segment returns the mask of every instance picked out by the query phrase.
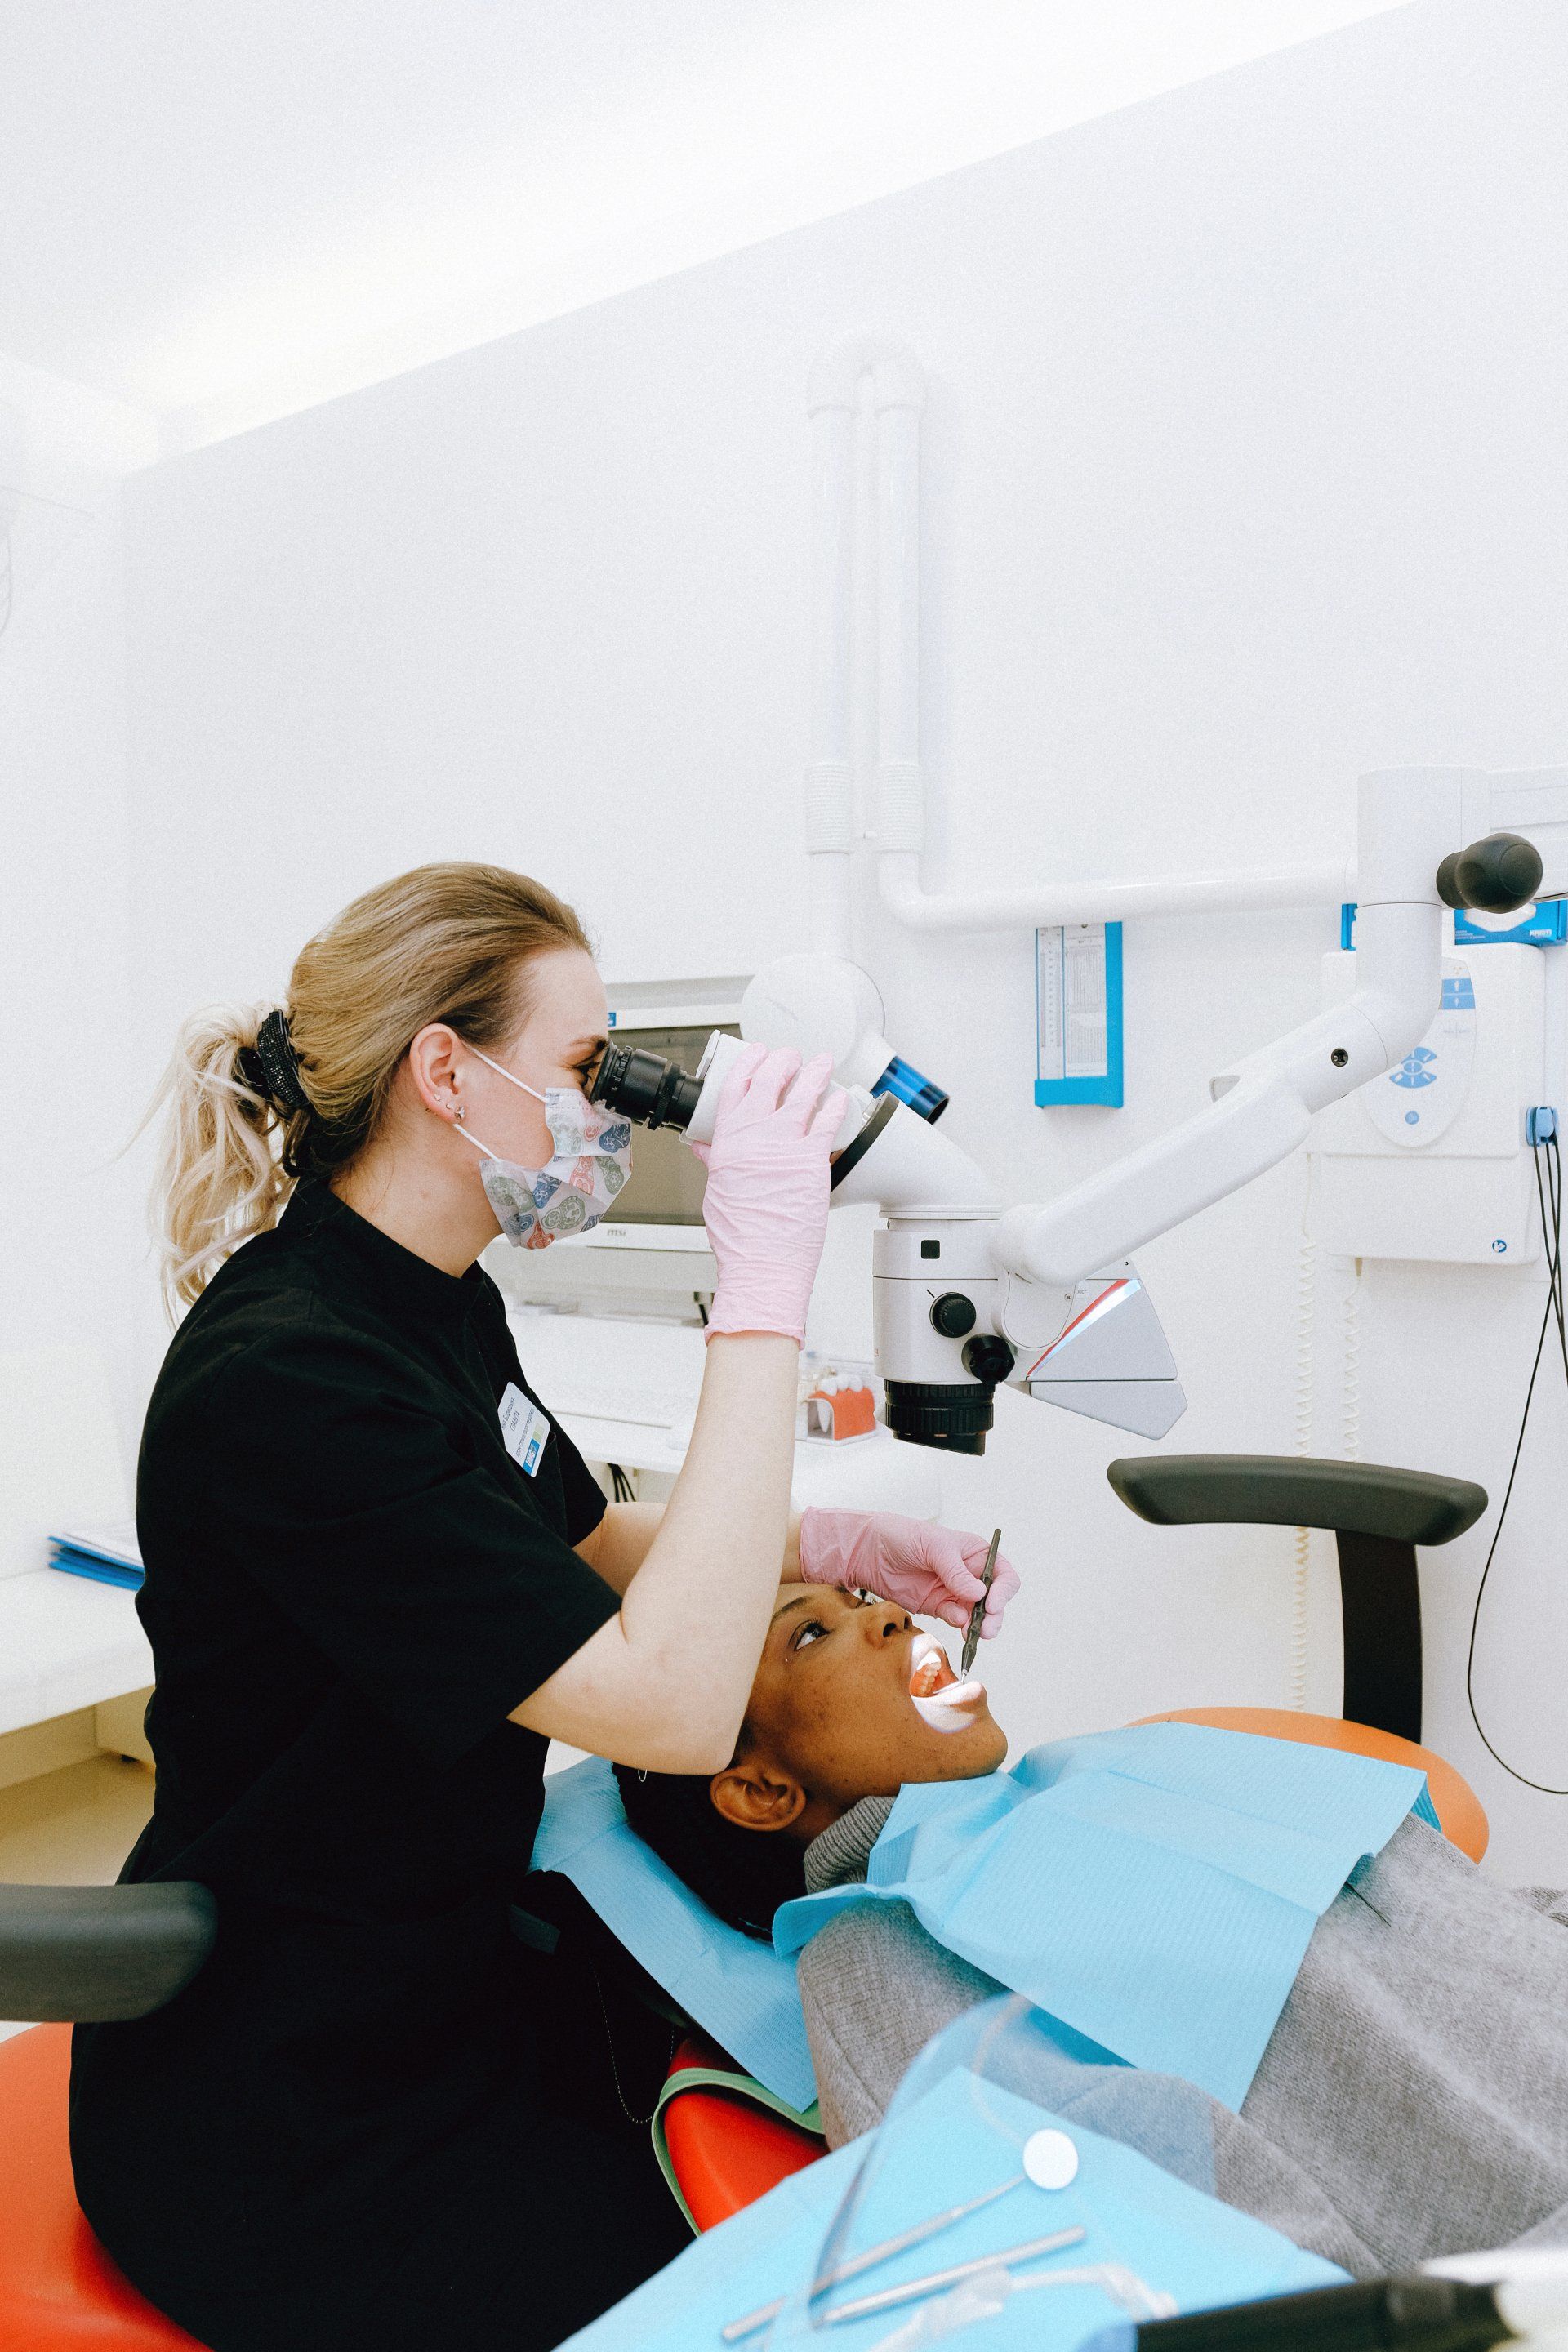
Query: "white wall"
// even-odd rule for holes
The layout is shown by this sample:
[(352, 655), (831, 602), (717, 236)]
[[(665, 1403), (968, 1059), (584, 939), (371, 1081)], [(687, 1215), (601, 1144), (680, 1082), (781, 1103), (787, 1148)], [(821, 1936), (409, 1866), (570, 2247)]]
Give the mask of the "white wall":
[(0, 986), (11, 1049), (0, 1099), (0, 1354), (83, 1345), (102, 1347), (110, 1364), (128, 1442), (142, 1396), (128, 1343), (133, 1265), (143, 1253), (141, 1214), (117, 1163), (134, 1096), (127, 949), (126, 726), (120, 505), (121, 476), (153, 456), (156, 433), (151, 417), (44, 373), (0, 359), (0, 400), (21, 427), (0, 466), (0, 486), (26, 494), (14, 530), (15, 602), (0, 643)]
[[(531, 866), (580, 902), (613, 979), (741, 971), (799, 943), (806, 555), (805, 374), (815, 350), (847, 326), (904, 334), (928, 366), (927, 739), (937, 814), (927, 874), (952, 883), (1324, 854), (1342, 846), (1358, 772), (1408, 761), (1521, 765), (1568, 757), (1563, 667), (1568, 537), (1561, 369), (1568, 302), (1554, 237), (1567, 192), (1568, 25), (1551, 0), (1425, 4), (162, 467), (127, 486), (136, 1055), (148, 1079), (178, 1017), (207, 997), (280, 994), (293, 951), (351, 893), (420, 858), (482, 855)], [(1004, 1529), (1027, 1581), (993, 1673), (1001, 1707), (1021, 1739), (1186, 1702), (1281, 1702), (1289, 1676), (1289, 1536), (1142, 1528), (1103, 1485), (1115, 1433), (1004, 1399), (990, 1455), (951, 1474), (954, 1511)], [(1313, 1007), (1331, 915), (1142, 924), (1127, 936), (1128, 1109), (1036, 1112), (1029, 938), (910, 944), (868, 910), (861, 952), (883, 981), (900, 1048), (954, 1089), (950, 1129), (1021, 1195), (1049, 1193), (1199, 1101), (1205, 1076)], [(1478, 1476), (1500, 1494), (1540, 1291), (1523, 1276), (1372, 1268), (1361, 1286), (1362, 1452)], [(1185, 1449), (1288, 1450), (1294, 1435), (1300, 1163), (1150, 1249), (1143, 1259), (1194, 1402), (1173, 1442)], [(1559, 1692), (1568, 1620), (1554, 1568), (1564, 1485), (1554, 1399), (1501, 1567), (1483, 1655), (1496, 1709), (1526, 1759), (1568, 1779)], [(1568, 1812), (1505, 1781), (1467, 1730), (1458, 1676), (1480, 1551), (1475, 1536), (1427, 1562), (1435, 1671), (1427, 1726), (1492, 1808), (1503, 1874), (1563, 1875)], [(1317, 1444), (1341, 1446), (1342, 1268), (1319, 1282)], [(1310, 1695), (1334, 1703), (1333, 1593), (1319, 1567)], [(142, 1297), (142, 1375), (151, 1376), (156, 1324)]]

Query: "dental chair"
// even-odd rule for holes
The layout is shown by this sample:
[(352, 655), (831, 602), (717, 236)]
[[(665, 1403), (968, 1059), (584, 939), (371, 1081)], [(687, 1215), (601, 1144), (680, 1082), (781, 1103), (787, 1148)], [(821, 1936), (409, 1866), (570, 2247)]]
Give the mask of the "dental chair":
[(174, 2000), (204, 1964), (216, 1936), (216, 1906), (208, 1891), (192, 1882), (139, 1886), (0, 1886), (0, 2016), (44, 2021), (0, 2043), (0, 2347), (30, 2352), (199, 2352), (197, 2341), (147, 2304), (100, 2246), (76, 2201), (67, 2132), (71, 2021), (121, 2021), (147, 2014)]
[[(1123, 1458), (1109, 1465), (1108, 1481), (1129, 1508), (1156, 1525), (1237, 1523), (1326, 1528), (1336, 1535), (1343, 1629), (1343, 1714), (1336, 1717), (1287, 1709), (1218, 1707), (1181, 1710), (1142, 1721), (1177, 1720), (1354, 1751), (1424, 1769), (1443, 1833), (1476, 1862), (1489, 1842), (1486, 1813), (1460, 1773), (1421, 1743), (1422, 1641), (1416, 1548), (1441, 1546), (1466, 1531), (1487, 1507), (1488, 1494), (1478, 1484), (1388, 1466), (1299, 1457), (1180, 1455)], [(679, 2091), (679, 2067), (696, 2085), (705, 2066), (730, 2064), (695, 2037), (679, 2051), (664, 2116), (667, 2143), (693, 2219), (705, 2229), (825, 2151), (822, 2140), (753, 2107), (738, 2095), (700, 2087)]]
[[(203, 1965), (216, 1935), (216, 1908), (206, 1889), (191, 1885), (106, 1887), (0, 1887), (0, 2016), (42, 2021), (0, 2043), (0, 2347), (36, 2352), (201, 2352), (194, 2338), (156, 2312), (124, 2278), (97, 2242), (75, 2200), (66, 2125), (70, 2021), (121, 2021), (149, 2013), (174, 1998)], [(1415, 1548), (1444, 1545), (1473, 1525), (1489, 1499), (1475, 1484), (1385, 1466), (1287, 1457), (1191, 1455), (1126, 1458), (1110, 1465), (1109, 1481), (1127, 1506), (1155, 1525), (1236, 1523), (1321, 1527), (1337, 1536), (1344, 1634), (1343, 1717), (1247, 1707), (1182, 1710), (1164, 1717), (1340, 1747), (1421, 1766), (1446, 1836), (1478, 1861), (1487, 1847), (1487, 1817), (1461, 1775), (1421, 1744), (1421, 1619)], [(662, 2116), (667, 2150), (689, 2210), (699, 2229), (709, 2228), (825, 2152), (823, 2140), (747, 2100), (733, 2064), (692, 2033), (674, 2052)]]
[(1180, 1720), (1331, 1747), (1422, 1766), (1445, 1835), (1478, 1863), (1487, 1850), (1488, 1822), (1479, 1802), (1455, 1768), (1421, 1745), (1423, 1678), (1422, 1624), (1416, 1549), (1445, 1545), (1471, 1527), (1488, 1505), (1487, 1492), (1475, 1483), (1388, 1466), (1302, 1457), (1177, 1455), (1123, 1458), (1108, 1465), (1107, 1479), (1127, 1507), (1153, 1525), (1238, 1523), (1323, 1528), (1335, 1534), (1341, 1591), (1343, 1656), (1342, 1717), (1332, 1717), (1296, 1710), (1223, 1707), (1184, 1710), (1143, 1720)]

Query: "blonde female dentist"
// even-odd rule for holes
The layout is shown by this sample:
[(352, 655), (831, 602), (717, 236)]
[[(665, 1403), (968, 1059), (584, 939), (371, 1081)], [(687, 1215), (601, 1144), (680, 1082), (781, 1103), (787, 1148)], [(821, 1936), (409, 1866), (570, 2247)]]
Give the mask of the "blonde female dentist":
[[(528, 1867), (550, 1738), (658, 1771), (713, 1772), (731, 1756), (781, 1571), (865, 1585), (962, 1622), (978, 1591), (978, 1541), (885, 1517), (788, 1512), (798, 1345), (826, 1222), (829, 1151), (841, 1111), (826, 1064), (748, 1051), (727, 1086), (710, 1149), (706, 1213), (719, 1272), (696, 1426), (669, 1505), (611, 1507), (526, 1380), (495, 1286), (476, 1262), (499, 1228), (527, 1247), (592, 1223), (625, 1181), (630, 1133), (584, 1099), (607, 1025), (603, 988), (576, 915), (541, 884), (492, 866), (426, 866), (361, 898), (300, 952), (284, 1008), (205, 1015), (186, 1025), (172, 1071), (161, 1205), (170, 1297), (186, 1306), (147, 1412), (137, 1490), (146, 1580), (137, 1602), (155, 1655), (156, 1808), (122, 1877), (199, 1880), (216, 1895), (218, 1940), (205, 1969), (171, 2007), (140, 2021), (77, 2030), (71, 2140), (80, 2200), (100, 2240), (145, 2294), (216, 2352), (557, 2344), (678, 2251), (684, 2232), (646, 2143), (563, 2095), (583, 2010), (510, 1934), (509, 1906)], [(993, 1583), (992, 1625), (1016, 1579)]]

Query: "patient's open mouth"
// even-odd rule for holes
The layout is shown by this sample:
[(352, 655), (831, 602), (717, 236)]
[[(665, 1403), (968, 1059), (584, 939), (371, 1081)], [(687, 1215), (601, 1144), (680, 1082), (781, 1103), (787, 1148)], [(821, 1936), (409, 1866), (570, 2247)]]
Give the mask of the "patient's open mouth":
[(940, 1644), (930, 1634), (917, 1633), (913, 1641), (909, 1686), (911, 1696), (929, 1697), (940, 1689), (953, 1683), (955, 1678)]
[(974, 1720), (974, 1710), (984, 1696), (984, 1685), (973, 1676), (961, 1683), (953, 1673), (940, 1644), (930, 1633), (916, 1633), (912, 1647), (909, 1683), (910, 1699), (922, 1718), (934, 1729), (946, 1732), (965, 1728)]

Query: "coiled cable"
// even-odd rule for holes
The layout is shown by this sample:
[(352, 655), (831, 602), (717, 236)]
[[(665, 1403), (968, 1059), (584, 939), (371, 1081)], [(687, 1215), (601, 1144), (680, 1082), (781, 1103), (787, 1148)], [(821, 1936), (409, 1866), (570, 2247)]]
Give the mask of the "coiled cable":
[[(1297, 1312), (1294, 1408), (1294, 1451), (1300, 1457), (1310, 1454), (1314, 1416), (1314, 1334), (1316, 1286), (1316, 1246), (1310, 1239), (1301, 1239), (1297, 1263)], [(1295, 1528), (1290, 1634), (1290, 1655), (1288, 1705), (1298, 1712), (1306, 1709), (1308, 1689), (1311, 1530), (1304, 1525)]]
[(1511, 1766), (1493, 1744), (1479, 1718), (1474, 1691), (1475, 1656), (1482, 1601), (1509, 1509), (1521, 1459), (1541, 1364), (1550, 1329), (1555, 1322), (1564, 1377), (1568, 1382), (1568, 1329), (1564, 1318), (1562, 1255), (1563, 1179), (1559, 1143), (1555, 1133), (1533, 1146), (1533, 1163), (1548, 1272), (1548, 1291), (1517, 1439), (1502, 1504), (1493, 1530), (1474, 1604), (1467, 1659), (1466, 1687), (1468, 1706), (1478, 1735), (1492, 1758), (1515, 1781), (1540, 1793), (1568, 1797), (1568, 1787), (1541, 1783)]

